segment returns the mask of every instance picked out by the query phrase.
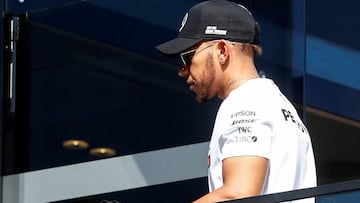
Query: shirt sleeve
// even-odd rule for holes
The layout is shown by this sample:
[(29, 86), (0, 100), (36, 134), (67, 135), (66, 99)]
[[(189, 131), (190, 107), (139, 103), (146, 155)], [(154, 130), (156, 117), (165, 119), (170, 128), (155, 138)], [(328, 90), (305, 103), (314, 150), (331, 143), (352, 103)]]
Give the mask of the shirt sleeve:
[(220, 137), (219, 142), (221, 154), (221, 160), (231, 157), (238, 156), (256, 156), (263, 157), (268, 159), (270, 158), (272, 139), (272, 127), (271, 123), (267, 122), (259, 122), (250, 123), (230, 126)]

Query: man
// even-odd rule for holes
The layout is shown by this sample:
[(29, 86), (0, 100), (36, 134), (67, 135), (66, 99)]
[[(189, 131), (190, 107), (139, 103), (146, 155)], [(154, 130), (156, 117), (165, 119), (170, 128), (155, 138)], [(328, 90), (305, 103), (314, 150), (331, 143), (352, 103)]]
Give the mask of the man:
[[(259, 27), (252, 15), (246, 8), (238, 4), (223, 0), (214, 0), (200, 3), (191, 8), (184, 18), (177, 38), (155, 47), (162, 53), (168, 56), (179, 56), (184, 64), (178, 73), (181, 77), (185, 77), (190, 90), (194, 92), (198, 101), (202, 103), (216, 96), (223, 100), (217, 114), (210, 143), (208, 173), (209, 193), (194, 202), (216, 202), (237, 199), (252, 196), (316, 186), (316, 173), (313, 152), (310, 138), (308, 132), (293, 106), (270, 79), (260, 78), (254, 64), (254, 56), (261, 53), (258, 39), (259, 35)], [(304, 201), (313, 203), (313, 198)]]

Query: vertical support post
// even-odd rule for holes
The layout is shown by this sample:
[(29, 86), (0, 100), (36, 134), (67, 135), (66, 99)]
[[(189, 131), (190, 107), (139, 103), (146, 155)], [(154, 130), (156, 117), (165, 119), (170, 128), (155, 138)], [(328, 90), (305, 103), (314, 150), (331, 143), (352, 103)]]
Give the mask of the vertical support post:
[[(4, 101), (3, 95), (4, 95), (3, 87), (4, 89), (4, 79), (3, 81), (4, 75), (4, 47), (3, 45), (0, 49), (0, 109), (1, 107), (0, 114), (0, 149), (3, 149), (3, 140), (4, 134), (3, 123), (4, 105), (3, 101)], [(0, 16), (2, 17), (0, 21), (0, 43), (2, 46), (4, 43), (4, 15), (3, 13), (5, 12), (4, 5), (4, 1), (0, 0), (0, 10), (2, 15)], [(3, 187), (3, 172), (2, 174), (3, 168), (3, 152), (4, 151), (0, 150), (0, 170), (1, 174), (0, 179), (0, 203), (4, 202), (3, 201), (3, 193), (2, 195)]]
[(9, 29), (10, 35), (9, 49), (10, 53), (9, 70), (9, 91), (10, 111), (11, 113), (15, 113), (16, 93), (16, 78), (17, 58), (17, 42), (19, 38), (19, 17), (14, 15), (10, 21)]

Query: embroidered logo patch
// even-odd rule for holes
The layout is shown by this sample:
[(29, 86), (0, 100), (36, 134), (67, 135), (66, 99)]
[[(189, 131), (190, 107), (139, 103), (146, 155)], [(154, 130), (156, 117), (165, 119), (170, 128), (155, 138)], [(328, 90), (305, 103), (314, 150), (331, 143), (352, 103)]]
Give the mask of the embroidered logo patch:
[(223, 30), (217, 29), (217, 26), (207, 26), (205, 32), (205, 34), (214, 35), (225, 35), (227, 34), (227, 30)]

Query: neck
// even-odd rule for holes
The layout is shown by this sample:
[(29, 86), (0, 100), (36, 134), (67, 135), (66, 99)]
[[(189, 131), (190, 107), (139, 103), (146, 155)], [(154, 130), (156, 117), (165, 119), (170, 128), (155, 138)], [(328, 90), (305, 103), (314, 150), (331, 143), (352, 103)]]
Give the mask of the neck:
[(247, 81), (252, 79), (259, 78), (258, 74), (253, 74), (255, 75), (249, 75), (249, 77), (240, 77), (232, 78), (228, 79), (224, 86), (223, 90), (223, 94), (218, 96), (220, 99), (224, 99), (229, 95), (231, 91), (237, 88)]
[(227, 64), (221, 68), (222, 73), (220, 77), (221, 79), (220, 85), (221, 83), (220, 88), (218, 92), (218, 97), (223, 100), (227, 98), (231, 91), (237, 88), (247, 81), (252, 79), (259, 78), (256, 68), (253, 61), (253, 58), (243, 54), (238, 54), (234, 53), (232, 58), (229, 57), (228, 62), (228, 64)]
[(224, 92), (226, 93), (227, 91), (227, 93), (231, 92), (231, 90), (235, 89), (241, 85), (241, 83), (245, 82), (245, 79), (243, 78), (239, 78), (235, 79), (229, 79), (226, 84), (224, 88)]

